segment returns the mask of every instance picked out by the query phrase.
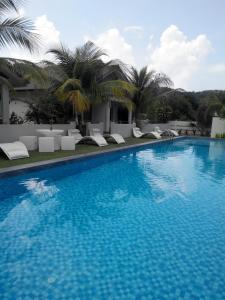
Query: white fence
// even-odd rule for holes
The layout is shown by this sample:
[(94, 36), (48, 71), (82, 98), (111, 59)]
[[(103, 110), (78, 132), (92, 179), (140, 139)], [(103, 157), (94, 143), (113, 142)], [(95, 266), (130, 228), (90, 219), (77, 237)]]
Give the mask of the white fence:
[(221, 134), (225, 133), (225, 119), (222, 119), (218, 117), (213, 117), (212, 124), (211, 133), (211, 137), (215, 137), (216, 135), (217, 134)]
[[(38, 133), (35, 131), (38, 129), (50, 129), (51, 126), (48, 124), (27, 124), (17, 125), (1, 124), (0, 127), (0, 143), (12, 142), (18, 140), (19, 136), (28, 135), (38, 136)], [(67, 135), (67, 130), (70, 129), (74, 128), (74, 125), (68, 124), (54, 124), (52, 129), (62, 129), (64, 130), (64, 134)]]
[[(0, 143), (8, 142), (12, 142), (18, 140), (19, 136), (28, 135), (38, 135), (36, 131), (38, 129), (50, 129), (50, 124), (26, 124), (18, 125), (0, 124)], [(174, 121), (166, 123), (158, 124), (146, 124), (141, 128), (143, 132), (148, 132), (153, 130), (157, 126), (161, 128), (162, 130), (170, 128), (177, 129), (181, 127), (185, 128), (185, 124), (190, 126), (190, 122), (184, 122)], [(111, 128), (110, 133), (117, 133), (121, 134), (125, 138), (132, 137), (132, 129), (136, 126), (135, 123), (131, 124), (122, 124), (111, 122)], [(213, 124), (212, 132), (219, 133), (225, 133), (225, 121), (218, 118), (213, 118), (218, 120), (214, 121)], [(104, 123), (97, 123), (95, 124), (91, 123), (87, 123), (86, 134), (89, 135), (92, 128), (99, 128), (103, 134), (104, 128)], [(63, 129), (66, 136), (68, 131), (66, 130), (74, 128), (74, 124), (54, 124), (53, 127), (55, 129)]]
[(169, 121), (168, 123), (164, 123), (154, 124), (151, 123), (143, 124), (142, 131), (146, 133), (147, 132), (154, 131), (155, 127), (159, 127), (161, 130), (172, 129), (176, 130), (183, 129), (188, 129), (192, 128), (191, 124), (196, 124), (196, 122), (188, 121)]
[(93, 129), (96, 128), (98, 128), (100, 131), (102, 135), (104, 131), (104, 124), (103, 122), (97, 123), (92, 123), (88, 122), (86, 125), (86, 135), (90, 135), (91, 134)]
[(127, 138), (132, 136), (132, 130), (135, 126), (134, 122), (133, 124), (122, 124), (111, 122), (111, 133), (117, 133), (121, 134), (124, 138)]

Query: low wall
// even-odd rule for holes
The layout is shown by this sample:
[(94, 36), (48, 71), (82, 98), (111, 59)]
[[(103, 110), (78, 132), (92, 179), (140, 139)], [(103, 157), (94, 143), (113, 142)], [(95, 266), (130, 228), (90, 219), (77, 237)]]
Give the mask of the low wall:
[(132, 130), (135, 126), (135, 124), (122, 124), (111, 122), (111, 131), (109, 132), (113, 133), (117, 133), (121, 134), (124, 138), (127, 138), (132, 136)]
[(191, 124), (193, 124), (197, 125), (197, 122), (193, 121), (169, 121), (167, 124), (171, 126), (175, 129), (178, 128), (178, 129), (184, 127), (184, 128), (187, 127), (191, 127)]
[(225, 119), (222, 119), (218, 117), (213, 117), (211, 131), (211, 137), (215, 137), (217, 135), (215, 134), (220, 134), (225, 133)]
[(155, 127), (159, 127), (162, 130), (168, 129), (170, 127), (171, 129), (171, 126), (168, 125), (168, 123), (155, 124), (149, 123), (145, 125), (141, 128), (142, 132), (146, 133), (152, 131), (154, 131)]
[[(35, 131), (38, 129), (50, 129), (51, 126), (48, 124), (25, 124), (19, 125), (1, 124), (0, 127), (0, 143), (12, 142), (18, 140), (20, 136), (27, 135), (39, 136), (39, 134)], [(64, 134), (67, 135), (67, 130), (70, 129), (74, 128), (74, 125), (68, 124), (54, 124), (52, 129), (62, 129), (64, 130)]]
[(188, 121), (170, 121), (167, 123), (162, 123), (154, 124), (152, 123), (144, 124), (142, 128), (141, 128), (143, 132), (147, 132), (154, 131), (155, 127), (159, 127), (161, 130), (172, 129), (176, 130), (183, 129), (188, 129), (192, 128), (191, 125), (191, 123), (195, 123), (196, 125), (196, 122)]

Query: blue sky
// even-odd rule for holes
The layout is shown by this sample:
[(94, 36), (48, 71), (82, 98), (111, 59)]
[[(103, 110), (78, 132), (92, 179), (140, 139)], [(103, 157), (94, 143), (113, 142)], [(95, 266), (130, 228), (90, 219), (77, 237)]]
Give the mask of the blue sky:
[[(187, 1), (169, 0), (154, 1), (150, 0), (129, 1), (125, 0), (104, 1), (98, 0), (89, 1), (71, 0), (45, 0), (31, 1), (27, 0), (22, 14), (33, 19), (43, 35), (45, 49), (61, 41), (68, 46), (73, 48), (84, 43), (89, 38), (108, 51), (110, 58), (116, 56), (128, 63), (134, 64), (138, 68), (145, 65), (158, 71), (167, 73), (172, 79), (176, 87), (180, 87), (189, 90), (218, 89), (225, 89), (225, 0), (191, 0)], [(18, 50), (18, 56), (23, 55)]]

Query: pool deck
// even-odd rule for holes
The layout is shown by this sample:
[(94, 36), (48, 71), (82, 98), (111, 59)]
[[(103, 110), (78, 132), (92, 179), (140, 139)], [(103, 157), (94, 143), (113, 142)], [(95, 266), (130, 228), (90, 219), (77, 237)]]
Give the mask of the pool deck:
[(106, 149), (101, 151), (96, 151), (88, 153), (68, 156), (54, 159), (46, 160), (30, 163), (14, 166), (3, 168), (0, 169), (0, 178), (8, 175), (12, 175), (17, 174), (21, 172), (22, 173), (25, 171), (34, 169), (42, 167), (52, 166), (55, 165), (83, 159), (97, 156), (101, 156), (101, 155), (110, 153), (119, 152), (130, 149), (138, 148), (147, 145), (163, 143), (168, 141), (175, 140), (182, 138), (184, 137), (182, 136), (178, 136), (180, 137), (166, 138), (165, 138), (161, 140), (151, 140), (146, 142), (130, 145), (121, 146), (118, 148), (110, 149)]

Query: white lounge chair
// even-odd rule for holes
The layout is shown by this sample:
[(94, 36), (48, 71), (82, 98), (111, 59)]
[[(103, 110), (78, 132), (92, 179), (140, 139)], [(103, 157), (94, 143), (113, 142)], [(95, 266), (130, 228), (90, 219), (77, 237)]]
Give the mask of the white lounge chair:
[(29, 157), (29, 154), (27, 149), (25, 145), (21, 142), (17, 141), (18, 142), (6, 143), (2, 143), (0, 144), (0, 148), (5, 154), (8, 158), (10, 160), (18, 159), (22, 158), (26, 158)]
[(125, 143), (125, 141), (123, 137), (122, 136), (122, 135), (115, 133), (113, 134), (104, 134), (104, 138), (109, 142), (111, 142), (119, 144)]
[(78, 129), (72, 129), (68, 130), (68, 136), (73, 136), (75, 140), (75, 144), (80, 143), (90, 142), (94, 142), (96, 144), (100, 147), (108, 145), (107, 141), (105, 139), (101, 134), (99, 135), (95, 135), (85, 136), (83, 137)]
[(159, 128), (161, 127), (156, 126), (155, 129), (155, 131), (159, 133), (160, 135), (171, 136), (175, 136), (175, 137), (179, 136), (178, 132), (176, 130), (168, 129), (167, 129), (163, 131)]
[(73, 136), (75, 141), (75, 144), (79, 143), (83, 138), (83, 136), (81, 135), (79, 130), (77, 129), (68, 129), (68, 136)]
[(136, 138), (148, 137), (157, 139), (161, 139), (161, 135), (157, 132), (154, 131), (146, 133), (141, 132), (140, 128), (136, 127), (134, 127), (133, 130), (133, 136)]

